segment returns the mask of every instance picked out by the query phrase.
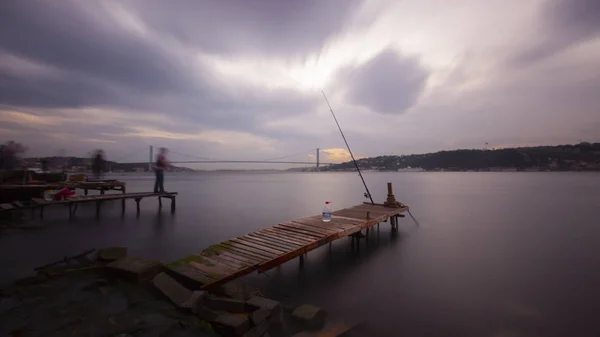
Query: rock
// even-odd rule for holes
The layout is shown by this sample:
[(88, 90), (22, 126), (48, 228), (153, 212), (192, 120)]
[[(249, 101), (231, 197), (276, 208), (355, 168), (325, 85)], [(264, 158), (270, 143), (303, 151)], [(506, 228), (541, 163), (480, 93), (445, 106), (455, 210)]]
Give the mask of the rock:
[(198, 318), (204, 321), (211, 323), (215, 321), (216, 319), (220, 314), (219, 313), (208, 308), (204, 306), (199, 306), (196, 311), (196, 314)]
[(271, 315), (271, 311), (268, 310), (263, 308), (254, 311), (249, 315), (251, 322), (253, 325), (257, 325), (263, 321), (264, 321)]
[(9, 298), (4, 298), (0, 299), (0, 315), (4, 314), (4, 313), (9, 311), (16, 307), (19, 303), (18, 299), (13, 297), (7, 297)]
[(162, 293), (173, 303), (180, 308), (192, 295), (192, 291), (184, 287), (166, 273), (162, 272), (154, 277), (152, 281), (153, 285)]
[(81, 288), (81, 290), (86, 291), (93, 291), (105, 294), (107, 291), (106, 292), (106, 287), (108, 287), (109, 283), (106, 279), (96, 279), (88, 284)]
[(262, 322), (248, 331), (241, 336), (246, 337), (260, 337), (265, 333), (267, 332), (269, 328), (269, 324), (265, 321), (263, 320)]
[(212, 296), (206, 296), (204, 299), (204, 304), (209, 308), (213, 310), (221, 310), (226, 311), (232, 313), (241, 313), (246, 312), (246, 303), (243, 301), (228, 298)]
[(0, 288), (0, 297), (7, 297), (16, 294), (17, 290), (17, 287), (18, 286), (10, 284), (12, 285), (5, 285)]
[(273, 314), (267, 318), (267, 322), (271, 325), (277, 325), (282, 324), (282, 313), (276, 313), (278, 314)]
[(247, 317), (227, 313), (218, 316), (214, 321), (215, 331), (224, 336), (229, 337), (239, 336), (243, 334), (250, 329), (250, 325), (249, 321)]
[(131, 282), (138, 284), (143, 284), (153, 279), (160, 271), (162, 267), (162, 264), (158, 262), (139, 258), (127, 257), (122, 259), (114, 261), (106, 266), (107, 272), (116, 276), (121, 277)]
[(317, 307), (310, 305), (302, 305), (295, 309), (292, 314), (293, 319), (307, 329), (316, 330), (320, 329), (324, 326), (327, 315), (325, 311)]
[(150, 313), (141, 316), (135, 324), (139, 327), (147, 334), (150, 332), (154, 332), (158, 336), (160, 336), (176, 325), (177, 321), (173, 319), (160, 314)]
[(30, 276), (32, 277), (27, 277), (19, 279), (14, 283), (17, 285), (21, 285), (19, 286), (28, 285), (33, 285), (38, 284), (42, 281), (36, 276)]
[[(111, 294), (108, 299), (108, 303), (102, 308), (102, 313), (105, 315), (113, 315), (121, 313), (127, 310), (129, 306), (127, 299), (123, 295), (119, 294)], [(101, 305), (99, 302), (97, 305)]]
[(144, 301), (136, 303), (135, 308), (140, 310), (159, 311), (171, 311), (175, 309), (175, 307), (170, 303), (166, 301), (160, 300), (153, 300), (149, 301)]
[(97, 259), (100, 261), (109, 262), (115, 261), (126, 257), (127, 255), (127, 248), (125, 247), (110, 247), (99, 250)]
[(198, 308), (203, 306), (206, 295), (206, 291), (193, 291), (190, 297), (180, 305), (182, 306), (180, 307), (191, 310), (193, 313), (197, 313), (198, 309)]
[(281, 306), (279, 302), (269, 299), (261, 297), (251, 297), (246, 303), (250, 306), (257, 309), (264, 309), (268, 310), (272, 314), (277, 314), (281, 312)]
[(251, 297), (260, 295), (260, 289), (252, 287), (245, 284), (233, 283), (228, 283), (220, 287), (220, 292), (227, 297), (239, 300), (248, 301)]

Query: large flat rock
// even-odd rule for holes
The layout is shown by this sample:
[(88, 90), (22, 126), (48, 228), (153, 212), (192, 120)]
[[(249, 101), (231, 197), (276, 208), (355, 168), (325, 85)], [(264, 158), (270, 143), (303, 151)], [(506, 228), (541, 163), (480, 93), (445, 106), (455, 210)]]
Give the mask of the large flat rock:
[(239, 336), (243, 334), (249, 330), (250, 326), (249, 321), (247, 317), (226, 313), (219, 316), (215, 319), (213, 324), (217, 332), (226, 337), (230, 337)]
[(298, 323), (302, 325), (305, 329), (316, 330), (321, 329), (324, 325), (327, 317), (327, 313), (323, 309), (310, 305), (301, 305), (294, 310), (292, 314), (293, 319)]
[(192, 291), (184, 287), (166, 273), (162, 272), (153, 278), (152, 282), (155, 288), (157, 289), (164, 295), (174, 304), (179, 307), (189, 299), (192, 295)]
[(106, 266), (108, 272), (113, 275), (123, 278), (131, 282), (138, 284), (146, 283), (153, 279), (162, 269), (162, 263), (141, 258), (127, 257), (126, 258), (120, 259), (111, 263)]
[(109, 262), (115, 261), (119, 259), (125, 258), (127, 255), (127, 248), (125, 247), (110, 247), (99, 250), (97, 259), (100, 261)]

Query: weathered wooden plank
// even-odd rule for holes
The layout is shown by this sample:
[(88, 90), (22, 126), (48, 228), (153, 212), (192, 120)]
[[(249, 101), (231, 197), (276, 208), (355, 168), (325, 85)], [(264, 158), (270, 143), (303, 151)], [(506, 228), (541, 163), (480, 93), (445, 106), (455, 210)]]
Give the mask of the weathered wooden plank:
[(361, 208), (356, 208), (351, 211), (370, 213), (370, 216), (373, 217), (389, 216), (397, 212), (393, 211), (391, 213), (388, 209), (388, 211), (382, 210), (373, 209), (365, 207), (365, 208), (359, 207)]
[(229, 250), (221, 246), (215, 245), (216, 246), (211, 246), (202, 251), (202, 255), (213, 256), (217, 256), (225, 258), (252, 266), (258, 264), (263, 261), (258, 259), (247, 257), (249, 256), (243, 256), (234, 254)]
[(367, 218), (367, 212), (358, 211), (354, 211), (347, 209), (345, 210), (337, 211), (332, 213), (333, 216), (337, 215), (347, 217), (354, 218), (362, 220), (366, 220)]
[(217, 248), (224, 250), (224, 252), (228, 253), (251, 260), (256, 264), (259, 264), (272, 257), (267, 257), (263, 255), (257, 254), (244, 249), (240, 249), (229, 244), (225, 242), (215, 246), (211, 246), (211, 248)]
[(220, 265), (221, 264), (233, 269), (236, 270), (242, 269), (251, 266), (250, 264), (243, 263), (239, 261), (233, 260), (233, 261), (226, 258), (222, 256), (216, 255), (207, 256), (204, 252), (200, 254), (204, 259), (204, 260), (208, 262), (216, 265)]
[(326, 223), (321, 220), (316, 221), (314, 220), (312, 221), (302, 220), (302, 222), (294, 220), (293, 223), (298, 223), (304, 225), (310, 226), (327, 230), (332, 232), (335, 233), (343, 232), (345, 229), (337, 227), (338, 226), (333, 225), (329, 225), (329, 223)]
[(286, 252), (283, 250), (276, 249), (259, 243), (258, 244), (252, 241), (242, 237), (237, 237), (239, 238), (234, 238), (229, 240), (229, 241), (243, 245), (247, 246), (263, 251), (270, 253), (276, 256), (278, 256)]
[(288, 228), (294, 228), (302, 230), (309, 232), (309, 234), (318, 235), (316, 236), (321, 237), (324, 235), (329, 235), (335, 232), (331, 231), (328, 231), (324, 229), (321, 229), (305, 225), (291, 221), (285, 221), (287, 222), (280, 223), (279, 226), (284, 226)]
[(318, 240), (328, 235), (329, 234), (316, 233), (311, 231), (303, 230), (303, 229), (292, 226), (281, 224), (274, 226), (274, 228), (302, 234), (307, 236), (312, 237), (316, 240)]
[(321, 239), (306, 247), (305, 249), (291, 252), (278, 257), (277, 258), (266, 262), (260, 265), (258, 270), (261, 272), (264, 272), (283, 263), (301, 255), (302, 254), (335, 240), (336, 238), (333, 236), (328, 236)]
[(260, 263), (265, 260), (254, 259), (247, 256), (243, 256), (235, 254), (231, 251), (222, 251), (215, 254), (215, 255), (220, 257), (222, 258), (226, 258), (230, 260), (237, 261), (243, 263), (247, 265), (255, 265), (260, 264)]
[(261, 257), (266, 260), (275, 258), (278, 255), (259, 249), (246, 245), (240, 244), (240, 243), (230, 240), (225, 242), (224, 242), (220, 245), (227, 245), (232, 247), (241, 252), (247, 252)]
[[(318, 216), (320, 217), (315, 217), (305, 218), (301, 220), (308, 219), (312, 220), (311, 224), (317, 224), (325, 226), (328, 228), (332, 227), (335, 228), (339, 228), (345, 230), (352, 228), (357, 225), (363, 224), (361, 220), (352, 220), (336, 218), (332, 217), (331, 221), (327, 222), (323, 222), (322, 217)], [(298, 220), (293, 220), (296, 221)]]
[(306, 243), (310, 243), (319, 239), (312, 236), (307, 236), (303, 234), (299, 233), (296, 233), (288, 230), (282, 229), (284, 230), (274, 227), (270, 228), (261, 230), (263, 231), (272, 233), (275, 235), (284, 237), (292, 239)]
[[(292, 247), (294, 248), (291, 248), (287, 249), (286, 254), (291, 252), (299, 250), (304, 251), (305, 251), (305, 250), (307, 246), (308, 245), (296, 246), (298, 245), (294, 246)], [(263, 237), (264, 239), (264, 236)]]
[(286, 250), (287, 251), (293, 250), (303, 246), (303, 245), (292, 244), (284, 241), (282, 240), (277, 240), (267, 236), (261, 233), (252, 233), (247, 235), (247, 237), (249, 237), (259, 241), (263, 241), (265, 242), (281, 248)]
[(169, 269), (173, 272), (181, 275), (196, 282), (201, 286), (215, 282), (215, 280), (209, 277), (200, 271), (186, 264), (180, 265), (166, 265), (167, 269)]
[(306, 243), (291, 239), (289, 237), (285, 237), (277, 236), (265, 231), (260, 231), (253, 233), (249, 234), (249, 235), (271, 240), (272, 241), (285, 243), (289, 245), (297, 247), (301, 247), (305, 245)]
[(223, 265), (207, 265), (199, 262), (191, 261), (187, 263), (192, 267), (200, 271), (209, 277), (216, 280), (226, 277), (226, 276), (234, 273), (238, 270), (230, 269)]
[(324, 229), (311, 226), (293, 222), (285, 222), (280, 225), (296, 228), (315, 233), (325, 235), (332, 235), (337, 233), (337, 231)]
[(310, 243), (315, 240), (301, 239), (303, 238), (293, 237), (293, 236), (280, 233), (270, 230), (262, 230), (256, 233), (258, 234), (265, 235), (270, 237), (273, 239), (292, 243), (298, 245), (302, 246)]
[(249, 242), (261, 247), (264, 247), (275, 250), (281, 252), (278, 254), (281, 254), (289, 251), (295, 249), (295, 247), (288, 247), (282, 246), (276, 243), (271, 242), (266, 240), (263, 240), (247, 235), (246, 236), (242, 236), (237, 238), (238, 239)]

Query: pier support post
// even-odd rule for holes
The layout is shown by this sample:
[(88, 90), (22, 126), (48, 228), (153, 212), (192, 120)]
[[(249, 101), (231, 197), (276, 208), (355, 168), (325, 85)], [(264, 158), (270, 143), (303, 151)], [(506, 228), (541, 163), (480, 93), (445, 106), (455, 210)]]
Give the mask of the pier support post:
[(122, 214), (126, 213), (125, 212), (125, 199), (120, 200), (122, 201)]
[(40, 218), (43, 219), (44, 211), (44, 206), (41, 206), (40, 211)]
[(101, 201), (97, 201), (96, 204), (96, 218), (99, 218), (100, 214), (100, 211)]
[(88, 194), (88, 189), (86, 189), (88, 188), (84, 189), (84, 195), (87, 196)]
[(397, 202), (393, 193), (392, 187), (392, 183), (388, 181), (387, 185), (388, 193), (386, 201), (384, 202), (384, 206), (387, 207), (391, 207), (393, 208), (398, 207), (398, 202)]
[(176, 207), (176, 198), (177, 197), (173, 196), (171, 198), (171, 213), (175, 213)]
[(100, 194), (102, 195), (106, 194), (105, 193), (104, 187), (100, 187)]
[(162, 198), (160, 195), (158, 198), (159, 206), (159, 208), (162, 208)]
[(140, 202), (141, 198), (136, 198), (134, 199), (136, 202), (136, 209), (137, 213), (136, 213), (139, 217), (140, 211)]

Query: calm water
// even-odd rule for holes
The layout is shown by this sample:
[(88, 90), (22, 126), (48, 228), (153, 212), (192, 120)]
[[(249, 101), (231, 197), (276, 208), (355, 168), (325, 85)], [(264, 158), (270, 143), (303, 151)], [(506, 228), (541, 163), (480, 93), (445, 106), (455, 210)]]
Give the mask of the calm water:
[[(357, 251), (346, 238), (310, 253), (302, 270), (296, 259), (263, 275), (250, 275), (245, 281), (265, 288), (270, 296), (284, 299), (289, 303), (312, 303), (329, 309), (332, 315), (366, 322), (361, 331), (371, 336), (600, 336), (600, 175), (581, 173), (366, 173), (366, 179), (373, 195), (381, 202), (386, 196), (386, 182), (393, 182), (397, 199), (409, 205), (420, 223), (419, 227), (407, 218), (402, 219), (398, 233), (392, 233), (388, 224), (382, 224), (379, 232), (362, 241)], [(162, 213), (157, 212), (157, 200), (143, 200), (140, 219), (135, 218), (135, 203), (130, 201), (124, 219), (120, 214), (120, 202), (108, 205), (99, 220), (94, 219), (94, 205), (81, 206), (75, 221), (67, 222), (67, 210), (60, 208), (49, 209), (45, 221), (51, 228), (0, 236), (0, 255), (3, 280), (27, 275), (33, 267), (88, 249), (114, 245), (128, 246), (131, 254), (167, 262), (200, 250), (211, 244), (286, 220), (320, 213), (325, 200), (333, 201), (334, 210), (363, 202), (363, 188), (356, 174), (348, 173), (290, 174), (242, 174), (202, 173), (194, 174), (166, 175), (166, 190), (179, 192), (177, 212), (171, 216), (167, 202)], [(129, 192), (150, 190), (153, 176), (128, 175), (117, 178), (127, 181)]]

